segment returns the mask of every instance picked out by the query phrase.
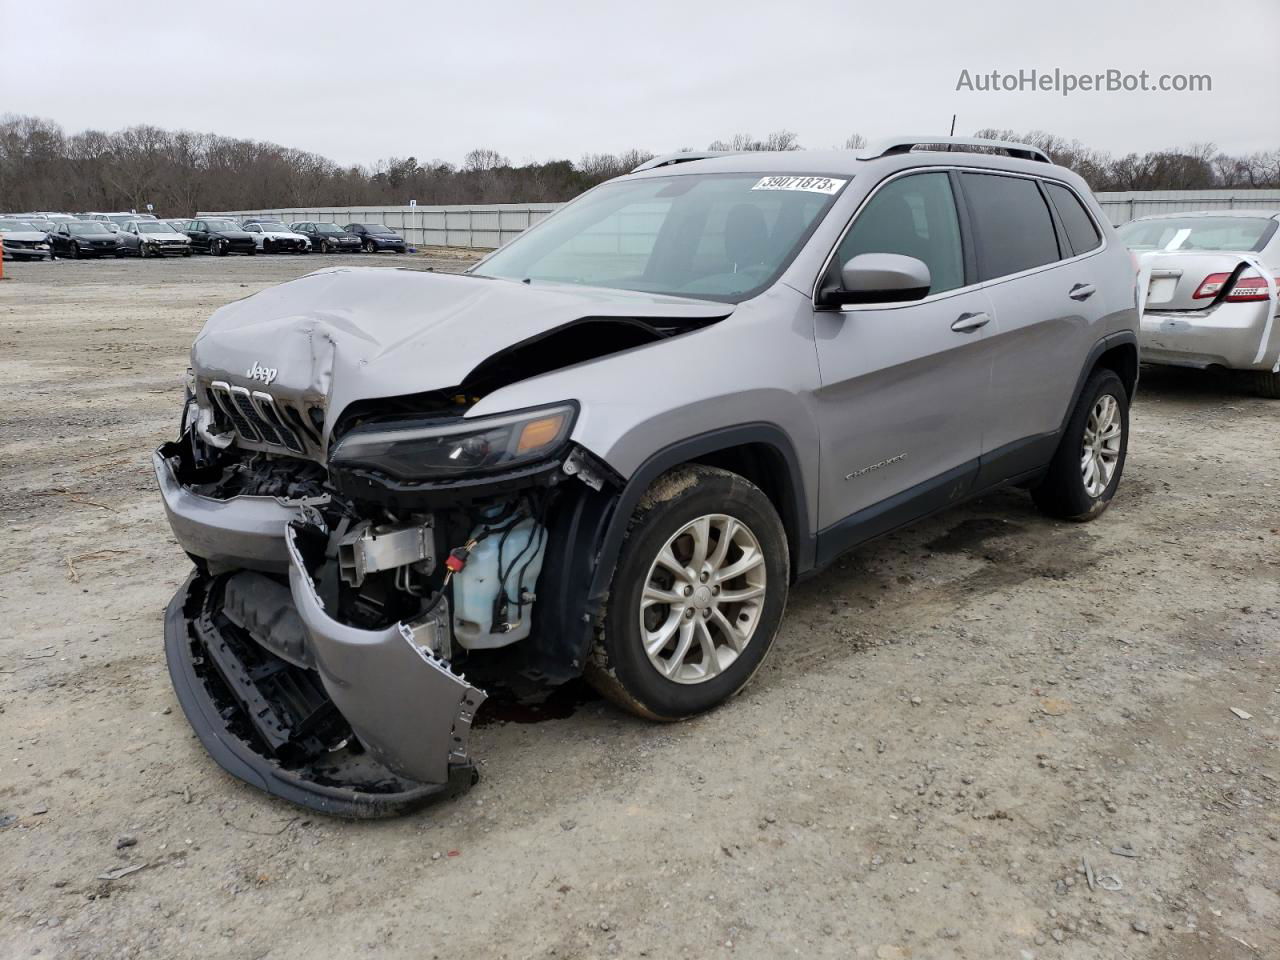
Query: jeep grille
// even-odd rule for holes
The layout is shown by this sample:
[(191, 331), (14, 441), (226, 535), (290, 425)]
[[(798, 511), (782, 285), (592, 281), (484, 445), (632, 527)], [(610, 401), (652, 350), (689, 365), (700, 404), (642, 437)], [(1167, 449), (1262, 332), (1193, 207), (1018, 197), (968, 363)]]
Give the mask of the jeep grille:
[(250, 446), (280, 449), (294, 454), (316, 456), (320, 451), (320, 436), (314, 425), (308, 422), (309, 409), (301, 410), (264, 392), (220, 381), (212, 381), (207, 389), (219, 415), (234, 429), (240, 440)]

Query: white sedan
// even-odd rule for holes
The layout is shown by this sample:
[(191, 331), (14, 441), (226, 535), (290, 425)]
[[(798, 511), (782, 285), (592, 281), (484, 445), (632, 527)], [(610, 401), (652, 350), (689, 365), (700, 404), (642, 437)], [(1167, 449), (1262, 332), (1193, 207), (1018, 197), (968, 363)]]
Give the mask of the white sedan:
[(1117, 229), (1119, 237), (1140, 259), (1149, 278), (1141, 322), (1140, 345), (1143, 362), (1205, 369), (1216, 368), (1247, 372), (1261, 396), (1280, 398), (1280, 316), (1277, 277), (1280, 272), (1280, 213), (1273, 211), (1225, 210), (1155, 216), (1135, 220)]
[(310, 241), (303, 235), (292, 231), (281, 221), (250, 221), (243, 224), (242, 229), (253, 235), (257, 249), (265, 253), (289, 252), (300, 253), (310, 252)]

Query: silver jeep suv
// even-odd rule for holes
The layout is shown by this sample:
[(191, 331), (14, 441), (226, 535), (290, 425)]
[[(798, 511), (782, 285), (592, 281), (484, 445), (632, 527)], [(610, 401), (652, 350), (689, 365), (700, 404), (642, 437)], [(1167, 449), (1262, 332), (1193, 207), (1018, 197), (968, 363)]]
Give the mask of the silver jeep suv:
[(179, 701), (207, 750), (230, 772), (281, 797), (342, 816), (387, 816), (474, 782), (467, 735), (487, 690), (529, 699), (582, 674), (621, 707), (653, 720), (675, 721), (716, 706), (748, 683), (773, 644), (791, 584), (860, 544), (926, 515), (1004, 485), (1022, 485), (1049, 515), (1087, 521), (1104, 511), (1122, 475), (1138, 364), (1135, 265), (1081, 180), (1029, 145), (902, 137), (863, 152), (681, 154), (658, 159), (590, 191), (462, 275), (348, 267), (320, 271), (219, 308), (196, 339), (180, 438), (156, 451), (155, 470), (174, 534), (196, 566), (166, 615), (166, 653)]

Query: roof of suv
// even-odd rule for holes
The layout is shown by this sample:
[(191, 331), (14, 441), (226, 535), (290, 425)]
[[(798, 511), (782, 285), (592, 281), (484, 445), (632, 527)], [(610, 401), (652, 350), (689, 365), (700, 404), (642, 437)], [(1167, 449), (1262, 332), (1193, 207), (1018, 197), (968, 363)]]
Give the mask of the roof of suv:
[(778, 152), (757, 151), (706, 157), (658, 166), (627, 175), (627, 177), (669, 177), (684, 174), (719, 173), (756, 173), (844, 175), (851, 178), (874, 170), (895, 169), (943, 164), (1038, 175), (1050, 174), (1060, 178), (1065, 174), (1074, 180), (1076, 176), (1067, 168), (1039, 160), (1024, 160), (1019, 157), (959, 150), (917, 150), (871, 157), (854, 150), (805, 150)]

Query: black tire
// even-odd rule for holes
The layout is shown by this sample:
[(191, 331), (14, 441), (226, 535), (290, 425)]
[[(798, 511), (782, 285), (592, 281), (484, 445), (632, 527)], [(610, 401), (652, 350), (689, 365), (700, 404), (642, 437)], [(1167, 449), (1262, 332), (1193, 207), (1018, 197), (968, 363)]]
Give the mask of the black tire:
[(1258, 396), (1270, 399), (1280, 399), (1280, 373), (1272, 372), (1253, 372), (1253, 388)]
[(363, 252), (367, 254), (373, 254), (377, 252), (377, 249), (374, 243), (370, 240), (366, 240), (363, 246)]
[(77, 241), (71, 244), (71, 255), (73, 259), (81, 259), (83, 255), (81, 248)]
[(191, 250), (188, 246), (188, 248), (184, 249), (182, 255), (185, 257), (189, 257), (193, 254)]
[[(1032, 497), (1038, 508), (1049, 516), (1080, 522), (1093, 520), (1104, 512), (1115, 493), (1123, 473), (1129, 436), (1129, 396), (1118, 374), (1109, 369), (1097, 369), (1090, 376), (1073, 411), (1054, 457), (1042, 482), (1032, 490)], [(1086, 487), (1081, 464), (1087, 426), (1094, 409), (1107, 395), (1116, 401), (1120, 423), (1119, 449), (1112, 475), (1104, 489), (1096, 495), (1090, 495)]]
[(255, 256), (257, 253), (256, 245), (255, 247), (249, 248), (246, 252), (248, 256)]
[[(655, 481), (633, 512), (614, 576), (603, 630), (587, 666), (587, 678), (600, 692), (624, 709), (651, 720), (675, 721), (712, 709), (743, 689), (759, 668), (772, 645), (785, 608), (790, 574), (789, 548), (783, 526), (774, 506), (760, 489), (742, 477), (722, 469), (689, 464), (666, 473)], [(669, 540), (693, 521), (710, 514), (725, 515), (745, 524), (757, 541), (764, 558), (765, 591), (753, 632), (735, 659), (716, 676), (698, 682), (680, 683), (661, 674), (645, 652), (641, 624), (641, 602), (652, 564)], [(659, 619), (684, 616), (674, 606), (659, 604), (650, 607)], [(727, 605), (721, 609), (734, 621), (743, 614), (743, 606)], [(689, 611), (691, 620), (700, 614)]]

